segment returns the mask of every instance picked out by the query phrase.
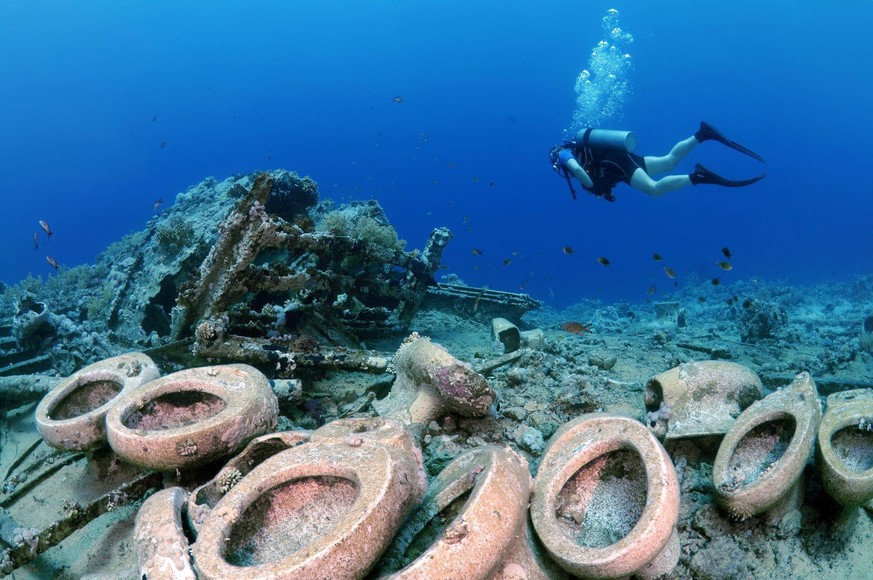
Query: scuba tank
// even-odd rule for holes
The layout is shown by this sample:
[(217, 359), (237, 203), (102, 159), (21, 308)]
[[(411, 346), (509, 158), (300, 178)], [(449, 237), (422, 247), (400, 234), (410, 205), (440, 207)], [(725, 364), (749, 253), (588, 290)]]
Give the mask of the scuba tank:
[[(569, 151), (582, 150), (587, 161), (592, 158), (591, 148), (624, 151), (631, 154), (636, 148), (637, 144), (636, 136), (632, 131), (586, 128), (577, 132), (572, 140), (566, 140), (560, 144), (553, 147), (550, 152), (550, 161), (553, 169), (566, 180), (574, 201), (577, 197), (570, 176), (576, 172), (569, 169), (569, 161), (576, 162)], [(576, 176), (587, 190), (610, 201), (614, 201), (610, 191), (600, 192), (590, 188), (583, 179), (592, 180), (586, 175), (582, 177)], [(586, 162), (586, 170), (590, 163)]]
[(616, 130), (587, 128), (579, 131), (574, 138), (575, 143), (582, 147), (592, 147), (606, 149), (616, 149), (625, 151), (631, 153), (635, 151), (637, 144), (637, 138), (633, 132)]

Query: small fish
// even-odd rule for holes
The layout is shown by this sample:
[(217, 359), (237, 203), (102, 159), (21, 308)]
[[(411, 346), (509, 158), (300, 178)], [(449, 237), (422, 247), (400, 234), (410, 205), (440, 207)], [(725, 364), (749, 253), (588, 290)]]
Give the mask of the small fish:
[(653, 260), (657, 261), (661, 261), (663, 259), (661, 255), (658, 253), (654, 253), (652, 256)]
[(510, 258), (507, 258), (502, 261), (502, 263), (505, 267), (506, 266), (510, 265), (512, 261)]
[(575, 253), (572, 247), (568, 246), (564, 246), (563, 248), (563, 252), (567, 255), (572, 255)]
[(590, 325), (572, 321), (568, 321), (563, 324), (561, 329), (572, 334), (582, 335), (585, 333), (590, 331)]
[(610, 266), (610, 262), (607, 258), (603, 257), (598, 257), (597, 260), (600, 264), (606, 267)]
[(494, 186), (494, 182), (493, 181), (489, 181), (488, 186), (488, 187), (492, 187)]
[(473, 183), (478, 183), (480, 182), (480, 178), (475, 176), (471, 178)]
[(403, 97), (399, 96), (395, 96), (392, 100), (393, 103), (398, 103), (396, 104), (403, 103), (404, 101)]
[(469, 223), (470, 219), (471, 219), (470, 216), (465, 215), (464, 217), (463, 215), (463, 224), (465, 224)]
[(34, 250), (38, 249), (38, 234), (36, 231), (33, 236)]
[(671, 279), (675, 279), (676, 275), (674, 270), (668, 266), (664, 265), (663, 268), (666, 275)]
[(50, 256), (46, 255), (46, 261), (56, 270), (58, 270), (59, 266), (56, 260)]
[(714, 278), (711, 280), (711, 284), (714, 286), (718, 286), (720, 283), (720, 279), (718, 278)]
[(53, 233), (48, 223), (42, 220), (39, 220), (39, 224), (41, 228), (45, 231), (49, 239), (53, 234)]
[(474, 248), (471, 251), (472, 255), (477, 256), (481, 256), (483, 253), (484, 252), (480, 249)]
[(162, 204), (163, 203), (162, 198), (158, 198), (153, 204), (152, 206), (152, 210), (153, 212), (158, 210), (158, 209)]
[(154, 115), (151, 121), (154, 122), (159, 118), (155, 115), (155, 117)]
[(655, 285), (651, 285), (647, 290), (647, 294), (651, 294), (649, 295), (656, 293), (656, 287)]
[(432, 179), (432, 185), (436, 185), (438, 184), (438, 180), (436, 179)]
[(162, 150), (166, 148), (168, 145), (168, 141), (162, 141), (159, 146)]
[(706, 301), (706, 297), (704, 296), (700, 296), (699, 295), (698, 300), (701, 303), (705, 303)]
[(726, 246), (721, 249), (721, 251), (725, 258), (730, 259), (732, 256), (730, 249)]
[(717, 262), (717, 264), (721, 269), (725, 271), (729, 271), (733, 269), (733, 267), (729, 262), (725, 261), (720, 261), (722, 262)]
[(726, 304), (730, 306), (730, 305), (734, 304), (737, 300), (737, 298), (736, 296), (732, 296), (726, 300)]

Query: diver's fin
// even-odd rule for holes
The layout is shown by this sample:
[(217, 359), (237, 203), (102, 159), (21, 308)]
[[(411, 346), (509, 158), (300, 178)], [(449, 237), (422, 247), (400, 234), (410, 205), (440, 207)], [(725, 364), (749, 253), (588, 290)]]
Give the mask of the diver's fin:
[(767, 163), (763, 157), (747, 148), (727, 138), (719, 131), (711, 125), (704, 121), (700, 123), (700, 128), (694, 135), (698, 142), (710, 140), (719, 142), (733, 149), (749, 156), (763, 163)]
[(700, 164), (696, 164), (694, 173), (689, 174), (689, 178), (694, 185), (703, 184), (713, 184), (728, 187), (741, 187), (753, 184), (764, 178), (766, 174), (762, 174), (753, 178), (742, 180), (729, 180), (709, 170)]

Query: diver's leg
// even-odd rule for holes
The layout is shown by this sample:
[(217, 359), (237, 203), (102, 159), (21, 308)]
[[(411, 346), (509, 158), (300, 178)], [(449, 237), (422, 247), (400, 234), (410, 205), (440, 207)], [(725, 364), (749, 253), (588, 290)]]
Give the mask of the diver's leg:
[(651, 156), (644, 157), (647, 171), (652, 175), (655, 175), (673, 170), (679, 162), (697, 146), (700, 142), (693, 136), (688, 138), (677, 143), (667, 155), (659, 157)]
[[(634, 171), (629, 185), (653, 197), (659, 197), (663, 194), (677, 190), (692, 184), (692, 182), (688, 175), (672, 175), (666, 176), (656, 181), (651, 178), (641, 167)], [(648, 157), (646, 161), (648, 166)]]

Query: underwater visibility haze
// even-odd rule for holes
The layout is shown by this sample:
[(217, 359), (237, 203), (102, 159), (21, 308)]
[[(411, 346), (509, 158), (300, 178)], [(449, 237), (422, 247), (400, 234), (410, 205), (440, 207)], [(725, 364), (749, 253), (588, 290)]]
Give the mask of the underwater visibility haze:
[[(468, 284), (523, 291), (560, 305), (586, 298), (644, 300), (651, 285), (666, 293), (673, 285), (650, 255), (659, 252), (676, 272), (676, 283), (720, 276), (725, 282), (756, 277), (799, 284), (846, 279), (873, 271), (873, 184), (865, 168), (872, 151), (873, 114), (870, 107), (873, 4), (861, 1), (740, 2), (486, 2), (274, 2), (220, 3), (7, 2), (0, 6), (0, 64), (6, 89), (0, 96), (0, 169), (4, 172), (0, 280), (13, 284), (29, 274), (44, 277), (54, 272), (45, 255), (68, 267), (93, 262), (97, 254), (123, 235), (142, 228), (152, 215), (173, 203), (174, 195), (204, 178), (282, 167), (316, 179), (322, 200), (377, 199), (409, 248), (419, 247), (432, 227), (446, 225), (456, 234), (443, 257), (445, 267)], [(549, 169), (548, 150), (581, 123), (635, 131), (641, 155), (660, 155), (695, 131), (702, 119), (767, 158), (766, 179), (748, 188), (690, 187), (654, 200), (622, 183), (612, 204), (584, 193), (573, 202), (563, 180)], [(688, 174), (697, 162), (735, 179), (759, 173), (758, 164), (719, 145), (704, 142), (675, 171)], [(598, 100), (585, 111), (574, 88), (584, 69)], [(627, 57), (626, 63), (598, 62), (592, 56), (601, 40)], [(734, 270), (722, 273), (717, 265), (723, 245), (732, 249)], [(608, 9), (617, 9), (618, 36), (604, 25)], [(48, 222), (55, 235), (46, 239), (37, 221)], [(608, 257), (611, 266), (603, 268), (595, 258)]]
[[(143, 2), (10, 0), (0, 4), (0, 471), (0, 574), (18, 578), (309, 577), (376, 578), (403, 569), (414, 577), (535, 577), (808, 578), (873, 578), (873, 180), (868, 166), (873, 155), (873, 2), (866, 0), (353, 1), (345, 0)], [(597, 140), (632, 131), (640, 158)], [(649, 179), (687, 152), (661, 184), (680, 187), (663, 194)], [(615, 167), (637, 177), (613, 188), (600, 187)]]

